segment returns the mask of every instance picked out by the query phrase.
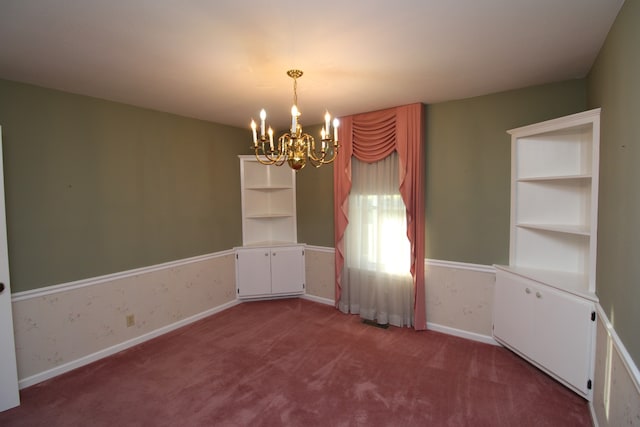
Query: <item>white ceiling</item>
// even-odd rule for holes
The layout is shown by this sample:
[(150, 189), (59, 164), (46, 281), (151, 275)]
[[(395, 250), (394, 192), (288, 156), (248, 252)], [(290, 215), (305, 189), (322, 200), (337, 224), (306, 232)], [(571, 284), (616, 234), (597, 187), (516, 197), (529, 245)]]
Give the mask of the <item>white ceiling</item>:
[(1, 0), (0, 5), (0, 78), (15, 80), (207, 120), (244, 127), (265, 107), (275, 128), (286, 128), (292, 99), (292, 80), (284, 73), (291, 68), (301, 68), (305, 74), (297, 83), (302, 123), (320, 123), (325, 109), (341, 116), (416, 102), (433, 103), (586, 76), (624, 0), (259, 0)]

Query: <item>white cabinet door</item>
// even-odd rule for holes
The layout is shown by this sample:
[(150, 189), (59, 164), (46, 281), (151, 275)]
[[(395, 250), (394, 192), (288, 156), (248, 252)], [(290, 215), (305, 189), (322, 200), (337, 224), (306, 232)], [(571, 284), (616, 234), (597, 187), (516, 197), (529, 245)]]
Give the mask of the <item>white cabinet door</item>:
[(236, 268), (237, 292), (239, 297), (269, 295), (271, 292), (271, 275), (270, 252), (269, 248), (252, 248), (250, 249), (242, 249), (236, 251)]
[(591, 375), (591, 370), (595, 321), (591, 321), (595, 308), (592, 302), (546, 287), (540, 287), (536, 292), (534, 330), (531, 341), (535, 343), (532, 357), (539, 363), (585, 394), (589, 392), (588, 385)]
[(534, 318), (531, 294), (532, 290), (527, 284), (519, 281), (517, 276), (508, 275), (498, 270), (496, 276), (494, 306), (494, 336), (523, 354), (529, 354), (536, 344), (531, 340), (534, 333)]
[(508, 272), (497, 269), (494, 304), (494, 338), (522, 355), (587, 398), (592, 394), (588, 385), (592, 376), (595, 332), (594, 303), (585, 299), (553, 288)]
[(271, 277), (272, 279), (271, 286), (273, 294), (277, 294), (300, 293), (304, 291), (304, 280), (305, 276), (304, 269), (304, 252), (302, 247), (282, 247), (272, 248), (271, 253)]

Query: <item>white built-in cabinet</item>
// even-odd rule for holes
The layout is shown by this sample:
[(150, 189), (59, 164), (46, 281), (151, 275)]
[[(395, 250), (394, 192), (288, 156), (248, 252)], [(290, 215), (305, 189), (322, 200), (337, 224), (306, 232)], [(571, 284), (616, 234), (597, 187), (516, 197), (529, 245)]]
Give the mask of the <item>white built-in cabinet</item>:
[(302, 245), (286, 246), (273, 246), (242, 248), (236, 249), (237, 283), (237, 292), (238, 298), (256, 298), (278, 296), (296, 295), (303, 294), (305, 278), (304, 269), (304, 249)]
[(511, 213), (509, 266), (496, 266), (493, 331), (496, 340), (518, 353), (587, 399), (591, 401), (595, 350), (595, 306), (597, 302), (595, 278), (597, 233), (597, 217), (600, 109), (589, 111), (510, 130), (512, 159), (511, 176)]
[(278, 166), (260, 164), (254, 156), (244, 156), (240, 157), (243, 246), (235, 248), (236, 256), (236, 289), (238, 298), (263, 298), (304, 294), (305, 282), (304, 245), (297, 244), (295, 171), (286, 165)]

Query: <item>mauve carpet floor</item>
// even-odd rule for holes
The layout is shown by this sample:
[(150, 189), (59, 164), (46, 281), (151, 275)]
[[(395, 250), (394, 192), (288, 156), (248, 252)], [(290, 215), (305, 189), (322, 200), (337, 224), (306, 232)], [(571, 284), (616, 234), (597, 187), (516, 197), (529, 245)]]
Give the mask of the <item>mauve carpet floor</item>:
[(347, 316), (331, 307), (299, 299), (245, 303), (107, 358), (21, 391), (22, 406), (0, 413), (0, 426), (393, 426), (591, 426), (587, 402), (504, 348), (480, 343), (429, 331), (420, 332), (392, 327), (386, 330), (363, 324), (357, 316)]

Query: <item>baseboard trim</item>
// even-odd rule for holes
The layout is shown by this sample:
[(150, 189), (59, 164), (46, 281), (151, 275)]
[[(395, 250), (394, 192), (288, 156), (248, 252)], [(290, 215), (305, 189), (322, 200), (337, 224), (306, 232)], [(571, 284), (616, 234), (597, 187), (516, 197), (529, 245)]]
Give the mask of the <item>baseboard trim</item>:
[(192, 263), (204, 261), (228, 255), (234, 254), (234, 250), (227, 250), (183, 259), (140, 268), (94, 277), (66, 283), (48, 286), (32, 290), (25, 291), (12, 294), (12, 302), (20, 301), (50, 295), (75, 289), (97, 285), (107, 282), (161, 270), (183, 266)]
[(638, 393), (640, 394), (640, 372), (634, 362), (623, 343), (617, 334), (602, 306), (598, 302), (596, 305), (596, 309), (601, 320), (614, 345), (613, 346), (620, 357), (631, 379), (635, 386)]
[(164, 334), (202, 319), (230, 308), (242, 302), (234, 300), (181, 320), (128, 340), (64, 364), (20, 380), (19, 381), (19, 388), (22, 389), (36, 384), (107, 357)]
[(500, 346), (500, 345), (493, 337), (472, 332), (459, 329), (438, 324), (430, 322), (427, 322), (427, 330), (430, 330), (471, 340), (493, 345)]
[[(427, 325), (427, 329), (430, 330), (471, 340), (485, 343), (493, 345), (500, 346), (498, 342), (493, 339), (493, 337), (480, 334), (459, 329), (428, 322)], [(306, 294), (301, 296), (301, 298), (312, 301), (332, 306), (336, 306), (334, 300), (326, 298)]]
[(317, 296), (306, 294), (305, 294), (300, 297), (303, 299), (316, 302), (327, 305), (334, 306), (335, 306), (335, 301), (332, 299)]
[(460, 262), (443, 260), (431, 259), (425, 259), (425, 267), (432, 266), (439, 267), (443, 267), (456, 269), (469, 270), (478, 272), (489, 273), (495, 274), (495, 269), (492, 265), (488, 265), (476, 264)]

